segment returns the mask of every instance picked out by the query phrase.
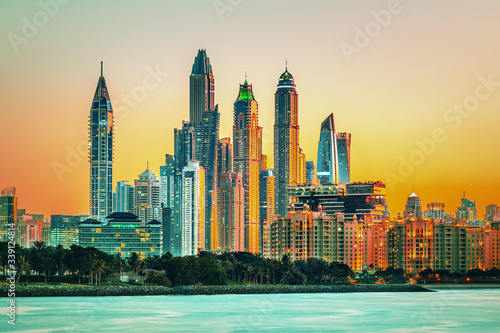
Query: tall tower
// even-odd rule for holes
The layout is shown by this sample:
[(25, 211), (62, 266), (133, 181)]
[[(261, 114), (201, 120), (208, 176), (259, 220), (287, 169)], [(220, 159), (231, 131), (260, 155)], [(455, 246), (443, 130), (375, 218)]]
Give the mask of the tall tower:
[(103, 74), (103, 64), (101, 61), (101, 73), (90, 110), (89, 123), (90, 140), (89, 144), (90, 176), (90, 217), (98, 220), (102, 220), (112, 212), (112, 189), (113, 157), (113, 111), (106, 84)]
[(321, 124), (320, 138), (318, 144), (317, 169), (317, 173), (318, 179), (321, 184), (339, 184), (338, 158), (337, 137), (335, 130), (334, 117), (332, 112)]
[(413, 192), (407, 199), (407, 201), (405, 206), (405, 210), (403, 215), (405, 219), (406, 218), (412, 216), (418, 218), (419, 218), (423, 217), (422, 212), (421, 203), (421, 199)]
[(245, 211), (244, 215), (245, 235), (245, 250), (252, 253), (259, 253), (259, 174), (260, 162), (262, 151), (262, 128), (258, 126), (258, 104), (254, 97), (251, 84), (248, 84), (246, 77), (244, 84), (240, 86), (238, 97), (234, 104), (233, 141), (233, 172), (242, 174), (244, 193), (244, 207)]
[(194, 152), (194, 159), (199, 161), (201, 167), (206, 171), (205, 182), (205, 197), (205, 220), (207, 224), (205, 230), (206, 234), (204, 238), (206, 242), (205, 247), (207, 250), (219, 248), (218, 232), (217, 193), (217, 147), (219, 139), (219, 133), (220, 115), (218, 111), (218, 107), (214, 102), (214, 93), (215, 87), (214, 78), (210, 61), (205, 50), (199, 50), (194, 62), (190, 79), (190, 122), (194, 129), (194, 138), (197, 148)]
[(199, 126), (202, 122), (204, 113), (215, 109), (214, 98), (214, 78), (210, 61), (205, 50), (198, 50), (198, 53), (195, 59), (190, 77), (190, 122), (194, 127)]
[(351, 137), (351, 133), (337, 133), (337, 138), (338, 160), (338, 164), (339, 182), (342, 184), (346, 184), (350, 183), (350, 159)]
[(174, 144), (175, 154), (173, 162), (174, 164), (174, 205), (171, 214), (172, 225), (170, 230), (171, 244), (171, 251), (174, 256), (178, 256), (182, 255), (182, 215), (181, 208), (183, 195), (182, 190), (182, 171), (184, 167), (188, 165), (189, 161), (193, 160), (193, 156), (195, 148), (194, 133), (194, 129), (188, 121), (182, 121), (182, 129), (174, 129)]
[(298, 113), (298, 95), (293, 77), (287, 70), (280, 76), (275, 95), (275, 113), (274, 136), (274, 167), (276, 179), (275, 180), (275, 213), (285, 217), (289, 204), (289, 199), (286, 192), (286, 187), (300, 185), (299, 174), (299, 136)]
[(182, 190), (181, 210), (182, 222), (182, 255), (196, 255), (201, 251), (205, 250), (205, 236), (204, 227), (205, 229), (204, 210), (205, 205), (204, 201), (205, 197), (204, 188), (205, 183), (204, 178), (205, 172), (198, 161), (190, 161), (182, 170), (182, 178), (181, 182)]

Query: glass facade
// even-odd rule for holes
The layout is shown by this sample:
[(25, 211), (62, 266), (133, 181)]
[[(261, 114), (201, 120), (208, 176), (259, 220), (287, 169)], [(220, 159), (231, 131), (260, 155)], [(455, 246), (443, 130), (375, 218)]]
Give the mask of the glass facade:
[(101, 73), (91, 107), (89, 119), (89, 130), (90, 183), (90, 216), (95, 219), (102, 220), (112, 212), (112, 184), (113, 162), (113, 111), (102, 69), (102, 61), (101, 63)]

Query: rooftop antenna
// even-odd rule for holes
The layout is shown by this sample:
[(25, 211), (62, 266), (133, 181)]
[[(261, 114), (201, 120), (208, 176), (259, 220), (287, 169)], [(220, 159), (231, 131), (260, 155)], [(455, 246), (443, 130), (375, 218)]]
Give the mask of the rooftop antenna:
[(101, 61), (101, 78), (103, 75), (103, 61)]
[(285, 63), (286, 63), (286, 72), (287, 70), (287, 59)]
[(465, 198), (465, 189), (463, 192), (463, 198)]

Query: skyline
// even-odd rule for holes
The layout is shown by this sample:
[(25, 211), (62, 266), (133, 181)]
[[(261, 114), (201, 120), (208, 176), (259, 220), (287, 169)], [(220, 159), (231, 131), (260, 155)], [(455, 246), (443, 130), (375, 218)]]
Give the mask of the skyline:
[[(468, 4), (447, 2), (438, 4), (401, 1), (402, 10), (348, 63), (340, 47), (344, 43), (354, 44), (355, 29), (374, 21), (371, 11), (387, 10), (388, 1), (364, 4), (341, 5), (318, 1), (324, 9), (300, 3), (289, 3), (290, 18), (306, 20), (294, 22), (295, 38), (279, 39), (281, 33), (267, 34), (281, 10), (280, 5), (242, 2), (220, 17), (210, 1), (192, 12), (188, 5), (158, 3), (159, 10), (130, 3), (121, 7), (130, 16), (139, 9), (156, 18), (173, 8), (178, 11), (169, 24), (152, 18), (155, 24), (142, 24), (140, 33), (128, 32), (130, 39), (126, 40), (118, 28), (126, 20), (111, 15), (103, 36), (84, 25), (85, 5), (71, 2), (60, 6), (58, 13), (16, 52), (8, 38), (2, 39), (2, 62), (11, 64), (0, 69), (6, 110), (19, 110), (23, 112), (1, 112), (2, 140), (15, 143), (4, 147), (3, 153), (11, 158), (1, 166), (0, 187), (16, 186), (19, 206), (31, 213), (56, 214), (88, 214), (88, 171), (87, 130), (89, 105), (99, 73), (99, 62), (104, 61), (104, 71), (116, 117), (114, 175), (113, 190), (117, 181), (137, 179), (148, 161), (157, 177), (166, 154), (173, 154), (173, 128), (180, 128), (183, 120), (189, 120), (189, 74), (197, 49), (206, 49), (217, 81), (215, 103), (220, 105), (221, 119), (220, 138), (231, 137), (232, 106), (246, 69), (259, 105), (259, 122), (263, 129), (263, 152), (272, 160), (274, 113), (274, 95), (279, 76), (288, 60), (288, 70), (293, 74), (299, 95), (299, 124), (301, 128), (301, 146), (307, 159), (315, 162), (321, 122), (333, 111), (337, 127), (352, 134), (351, 161), (351, 181), (379, 180), (387, 184), (387, 201), (392, 217), (403, 211), (413, 186), (424, 207), (430, 202), (444, 202), (447, 213), (454, 213), (465, 189), (467, 198), (475, 201), (481, 219), (488, 204), (500, 202), (499, 181), (494, 164), (500, 160), (488, 151), (500, 134), (494, 132), (500, 102), (497, 83), (500, 79), (495, 61), (500, 54), (500, 49), (488, 41), (494, 40), (494, 14), (500, 7), (497, 3)], [(2, 4), (0, 31), (6, 37), (10, 32), (21, 34), (24, 16), (29, 20), (42, 9), (39, 4)], [(401, 157), (407, 160), (411, 154), (425, 157), (423, 163), (391, 188), (386, 173), (398, 174)], [(257, 11), (266, 18), (244, 42), (237, 40), (239, 23), (254, 16)], [(414, 141), (425, 142), (437, 127), (435, 150), (423, 155), (413, 152), (421, 150)], [(210, 23), (215, 35), (189, 36), (190, 26), (197, 18), (199, 26)], [(478, 93), (479, 106), (474, 112), (450, 113), (455, 104), (466, 104)], [(145, 97), (128, 101), (122, 96), (146, 91)], [(106, 2), (95, 15), (109, 14), (112, 5)], [(54, 163), (66, 166), (70, 171), (58, 174), (54, 170)], [(258, 51), (241, 48), (249, 42), (259, 43)], [(467, 19), (476, 23), (466, 27), (451, 24)], [(321, 17), (308, 28), (312, 15), (302, 15), (301, 10)], [(73, 161), (67, 162), (68, 149), (77, 152)], [(76, 36), (69, 36), (78, 23), (83, 26)], [(169, 29), (163, 43), (159, 26)], [(175, 35), (176, 24), (186, 30)], [(184, 24), (179, 18), (188, 18)]]

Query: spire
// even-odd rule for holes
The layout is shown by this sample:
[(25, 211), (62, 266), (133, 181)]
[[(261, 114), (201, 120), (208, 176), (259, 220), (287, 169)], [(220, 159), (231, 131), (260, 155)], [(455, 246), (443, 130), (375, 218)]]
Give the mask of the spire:
[(147, 161), (147, 170), (149, 170), (149, 161)]
[(248, 84), (247, 81), (247, 72), (245, 69), (245, 80), (244, 84), (247, 85)]
[(108, 101), (110, 101), (109, 95), (104, 76), (103, 75), (103, 63), (101, 60), (101, 74), (99, 78), (98, 83), (93, 100), (94, 101), (98, 101), (102, 99), (104, 99)]
[(287, 59), (285, 62), (286, 66), (285, 67), (285, 71), (287, 71)]

